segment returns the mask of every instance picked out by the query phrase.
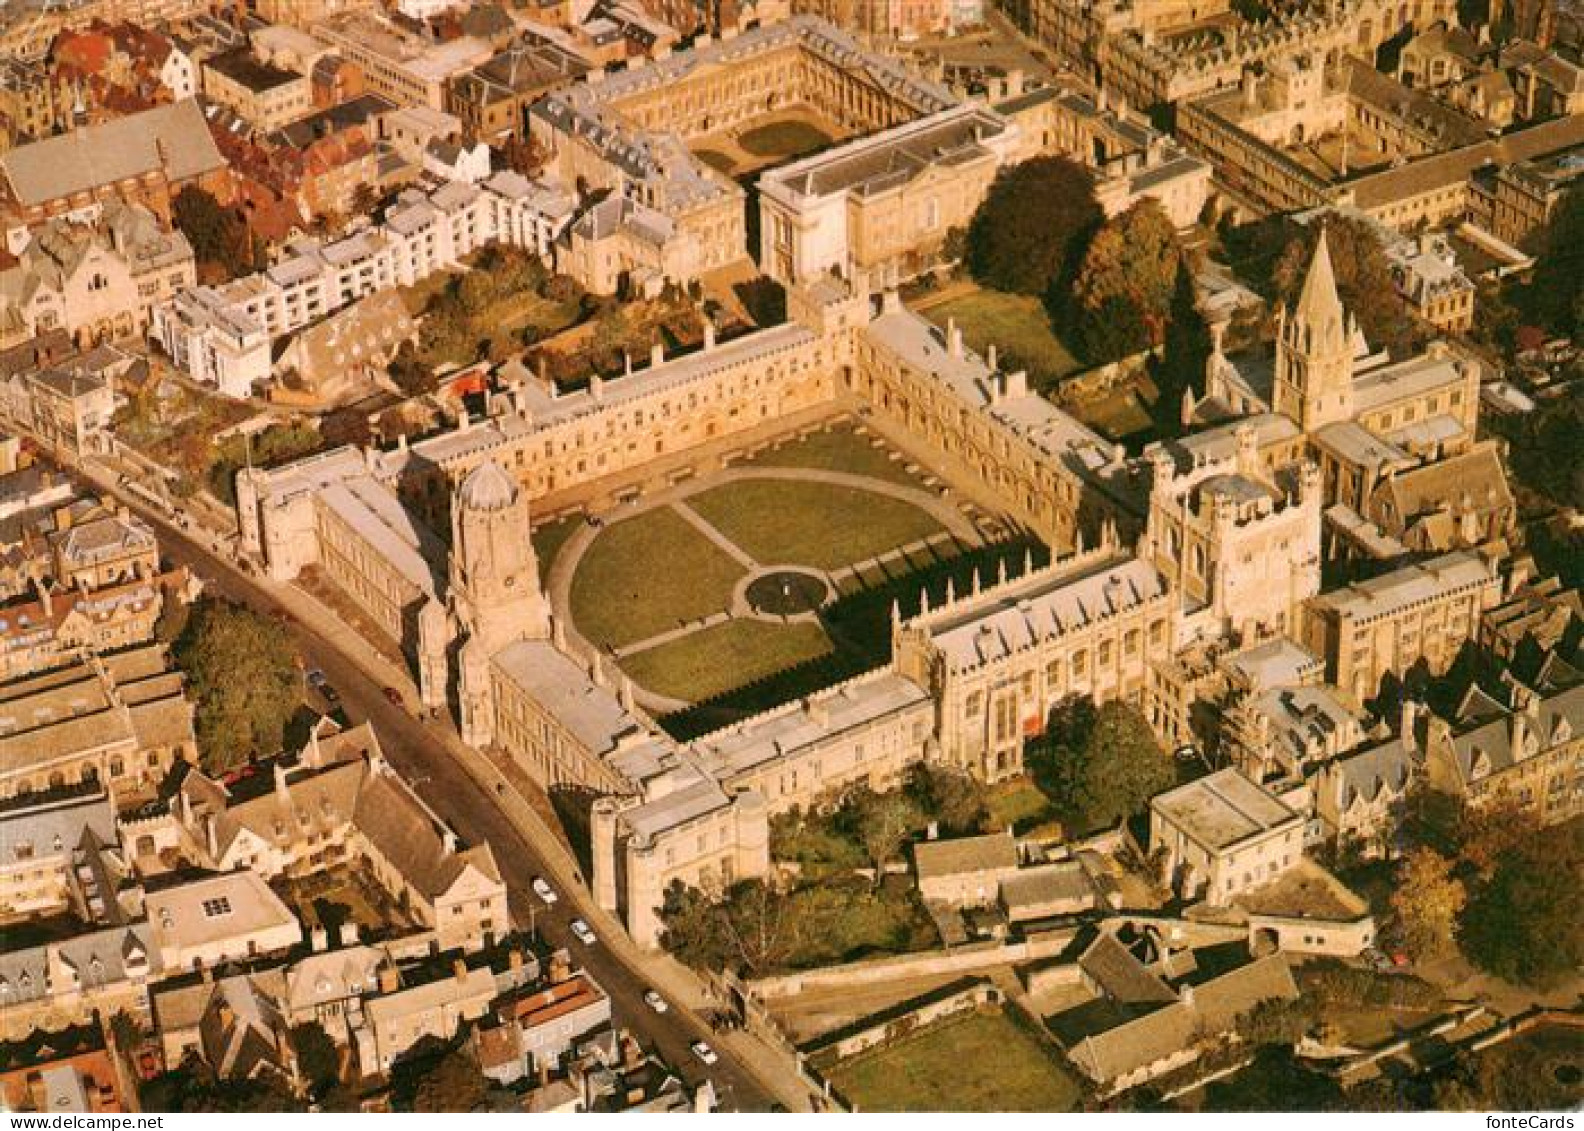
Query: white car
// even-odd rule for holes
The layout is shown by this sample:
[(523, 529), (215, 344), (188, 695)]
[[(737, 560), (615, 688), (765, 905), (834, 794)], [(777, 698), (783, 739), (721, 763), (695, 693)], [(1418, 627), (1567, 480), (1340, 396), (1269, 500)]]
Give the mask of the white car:
[(585, 945), (592, 945), (597, 941), (595, 933), (583, 919), (574, 919), (570, 925), (571, 932)]
[(659, 1014), (667, 1013), (669, 1007), (666, 1001), (657, 991), (650, 989), (643, 994), (643, 1001), (650, 1009)]
[(556, 893), (546, 880), (541, 877), (535, 877), (532, 881), (530, 886), (534, 893), (548, 906), (557, 903), (558, 897)]
[(689, 1046), (695, 1055), (706, 1065), (713, 1065), (717, 1062), (718, 1057), (714, 1050), (705, 1042), (700, 1040), (694, 1042)]

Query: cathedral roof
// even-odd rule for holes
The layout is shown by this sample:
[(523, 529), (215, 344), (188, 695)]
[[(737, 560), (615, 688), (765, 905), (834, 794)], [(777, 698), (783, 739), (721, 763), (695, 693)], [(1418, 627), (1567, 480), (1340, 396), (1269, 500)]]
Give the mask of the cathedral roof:
[(459, 502), (462, 507), (473, 510), (490, 511), (503, 509), (513, 504), (517, 496), (517, 487), (508, 474), (492, 459), (487, 459), (465, 477), (459, 491)]

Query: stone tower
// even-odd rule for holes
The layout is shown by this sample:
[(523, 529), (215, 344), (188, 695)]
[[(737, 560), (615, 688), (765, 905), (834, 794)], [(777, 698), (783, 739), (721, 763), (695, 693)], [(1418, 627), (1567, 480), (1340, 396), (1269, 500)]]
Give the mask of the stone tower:
[(452, 501), (452, 543), (450, 559), (450, 602), (461, 642), (458, 676), (462, 736), (471, 745), (485, 745), (493, 738), (493, 695), (490, 672), (490, 658), (519, 640), (547, 638), (550, 634), (549, 607), (539, 581), (536, 555), (532, 545), (529, 506), (525, 494), (498, 464), (488, 459), (465, 476)]
[(1306, 434), (1326, 425), (1352, 418), (1353, 350), (1356, 322), (1345, 312), (1338, 293), (1326, 234), (1323, 229), (1297, 302), (1279, 313), (1273, 398), (1273, 410), (1294, 420)]

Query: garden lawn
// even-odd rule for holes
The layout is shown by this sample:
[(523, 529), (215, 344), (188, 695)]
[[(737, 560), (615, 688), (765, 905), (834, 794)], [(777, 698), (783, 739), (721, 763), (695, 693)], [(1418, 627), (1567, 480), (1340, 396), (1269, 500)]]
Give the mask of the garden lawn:
[(850, 425), (840, 424), (761, 452), (746, 461), (746, 465), (809, 468), (863, 475), (914, 488), (921, 487), (920, 481), (904, 469), (905, 461), (891, 459), (887, 448), (874, 446), (868, 437), (860, 435)]
[(796, 119), (769, 123), (744, 130), (735, 140), (744, 151), (757, 157), (790, 158), (801, 156), (829, 144), (833, 139), (820, 128), (806, 121)]
[(1053, 331), (1045, 308), (1038, 297), (982, 289), (932, 305), (926, 299), (919, 304), (919, 313), (943, 329), (954, 319), (969, 347), (983, 355), (990, 344), (998, 349), (998, 365), (1004, 369), (1024, 369), (1033, 388), (1045, 393), (1081, 366)]
[(637, 684), (657, 694), (695, 703), (731, 691), (789, 667), (823, 656), (833, 650), (829, 638), (817, 623), (805, 622), (782, 625), (749, 619), (722, 622), (623, 658), (619, 665)]
[(598, 645), (624, 646), (728, 608), (734, 584), (743, 573), (742, 567), (668, 507), (611, 524), (601, 532), (580, 560), (571, 587), (571, 614), (579, 632)]
[(971, 1013), (931, 1025), (899, 1042), (839, 1063), (827, 1072), (833, 1084), (862, 1112), (969, 1111), (1032, 1111), (1049, 1112), (1075, 1110), (1082, 1094), (1075, 1077), (1037, 1037), (1027, 1031), (1002, 1010)]
[(725, 484), (689, 497), (687, 504), (762, 565), (797, 564), (831, 571), (879, 555), (892, 549), (940, 533), (943, 528), (932, 515), (907, 502), (859, 489), (821, 483), (778, 480), (750, 480)]
[(539, 526), (532, 531), (531, 540), (536, 553), (541, 584), (547, 581), (556, 557), (564, 545), (586, 520), (580, 515), (574, 514)]

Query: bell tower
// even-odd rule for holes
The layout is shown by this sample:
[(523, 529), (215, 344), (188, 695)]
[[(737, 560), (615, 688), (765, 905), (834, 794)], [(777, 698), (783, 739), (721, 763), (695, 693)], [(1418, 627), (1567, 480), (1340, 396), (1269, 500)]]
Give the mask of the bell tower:
[(1307, 434), (1327, 424), (1352, 419), (1353, 347), (1357, 323), (1345, 312), (1338, 293), (1326, 232), (1322, 231), (1297, 302), (1279, 312), (1273, 396), (1273, 410), (1292, 419)]
[(482, 641), (491, 654), (521, 639), (549, 637), (548, 605), (540, 585), (536, 554), (532, 545), (529, 507), (525, 495), (498, 464), (489, 459), (467, 474), (456, 491), (452, 508), (452, 542), (450, 586), (454, 611), (468, 637)]
[(461, 733), (464, 741), (482, 747), (493, 740), (494, 719), (492, 657), (521, 640), (546, 638), (550, 635), (549, 606), (540, 584), (527, 498), (510, 476), (493, 460), (486, 461), (467, 474), (457, 489), (452, 502), (452, 543), (450, 561), (450, 601), (462, 642), (457, 658)]

